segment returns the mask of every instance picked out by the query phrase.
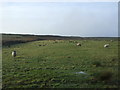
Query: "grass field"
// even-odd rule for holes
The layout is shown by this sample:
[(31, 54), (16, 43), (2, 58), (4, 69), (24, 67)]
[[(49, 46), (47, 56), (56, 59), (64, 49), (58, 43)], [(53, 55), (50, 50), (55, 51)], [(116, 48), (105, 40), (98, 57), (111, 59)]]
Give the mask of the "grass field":
[[(78, 42), (82, 44), (82, 46), (76, 46), (76, 43), (70, 42), (68, 41), (70, 40), (59, 40), (56, 42), (53, 40), (47, 40), (43, 41), (37, 41), (19, 44), (13, 45), (10, 47), (3, 47), (2, 52), (2, 58), (3, 56), (2, 63), (2, 74), (3, 88), (117, 88), (118, 81), (118, 41), (114, 41), (112, 42), (109, 40), (98, 40), (100, 41), (94, 40), (86, 40), (88, 41), (82, 40), (75, 40)], [(18, 51), (17, 52), (17, 56), (15, 58), (11, 56), (11, 52), (14, 50)], [(103, 47), (104, 43), (105, 45), (106, 43), (110, 43), (110, 47), (106, 48)]]

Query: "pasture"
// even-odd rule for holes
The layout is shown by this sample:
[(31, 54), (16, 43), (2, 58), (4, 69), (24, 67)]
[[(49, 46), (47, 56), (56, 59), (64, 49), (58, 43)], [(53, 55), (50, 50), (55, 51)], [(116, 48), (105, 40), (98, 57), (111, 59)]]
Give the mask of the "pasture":
[[(117, 88), (118, 86), (118, 41), (114, 41), (112, 42), (109, 40), (72, 40), (78, 42), (76, 43), (81, 43), (81, 46), (77, 46), (75, 42), (69, 42), (69, 40), (56, 40), (56, 42), (53, 40), (45, 40), (43, 41), (36, 41), (25, 43), (17, 44), (10, 47), (3, 47), (2, 52), (2, 83), (3, 88)], [(14, 51), (15, 49), (17, 53), (17, 57), (12, 57), (11, 52)], [(104, 44), (106, 44), (109, 43), (111, 47), (105, 48), (104, 49)]]

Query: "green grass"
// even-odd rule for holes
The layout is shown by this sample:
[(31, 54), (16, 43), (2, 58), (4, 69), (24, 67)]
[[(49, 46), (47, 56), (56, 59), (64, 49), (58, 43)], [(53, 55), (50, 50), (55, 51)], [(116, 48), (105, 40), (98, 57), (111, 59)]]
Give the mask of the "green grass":
[[(53, 43), (55, 42), (51, 40), (49, 40), (44, 41), (38, 41), (21, 44), (16, 45), (12, 45), (10, 48), (6, 47), (3, 48), (2, 53), (3, 60), (2, 61), (3, 69), (2, 73), (3, 83), (3, 88), (117, 88), (118, 76), (117, 77), (118, 71), (118, 42), (116, 41), (112, 42), (103, 40), (102, 41), (88, 40), (86, 42), (81, 40), (75, 40), (78, 42), (82, 44), (82, 46), (78, 46), (77, 47), (75, 43), (69, 43), (69, 41), (67, 40), (59, 40), (58, 43)], [(11, 52), (14, 50), (18, 51), (17, 52), (17, 55), (14, 59), (11, 55)], [(104, 48), (103, 45), (107, 43), (111, 44), (109, 48)], [(82, 71), (86, 73), (87, 74), (78, 74), (75, 72), (79, 72)], [(104, 77), (110, 77), (106, 80), (107, 79), (100, 79)], [(38, 45), (48, 44), (45, 46), (40, 46)], [(108, 74), (103, 73), (108, 71)], [(108, 75), (110, 72), (111, 76)]]

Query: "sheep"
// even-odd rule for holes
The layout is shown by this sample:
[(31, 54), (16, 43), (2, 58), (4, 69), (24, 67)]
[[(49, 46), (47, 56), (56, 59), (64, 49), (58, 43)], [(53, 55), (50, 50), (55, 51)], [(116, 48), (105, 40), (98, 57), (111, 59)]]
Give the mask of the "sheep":
[(15, 57), (16, 57), (16, 51), (12, 51), (12, 56)]
[(81, 46), (81, 44), (79, 43), (75, 44), (78, 46)]
[(104, 48), (109, 47), (109, 44), (105, 44), (104, 47)]
[(113, 42), (113, 40), (109, 40), (112, 42)]

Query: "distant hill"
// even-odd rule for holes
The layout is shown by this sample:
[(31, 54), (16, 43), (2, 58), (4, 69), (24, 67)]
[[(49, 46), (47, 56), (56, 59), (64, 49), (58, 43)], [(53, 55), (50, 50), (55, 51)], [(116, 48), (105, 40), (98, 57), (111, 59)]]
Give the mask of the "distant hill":
[(68, 36), (62, 36), (48, 35), (37, 35), (23, 34), (8, 34), (2, 33), (2, 45), (5, 46), (9, 46), (15, 44), (28, 42), (42, 40), (108, 40), (112, 39), (113, 40), (117, 40), (117, 37), (82, 37)]

